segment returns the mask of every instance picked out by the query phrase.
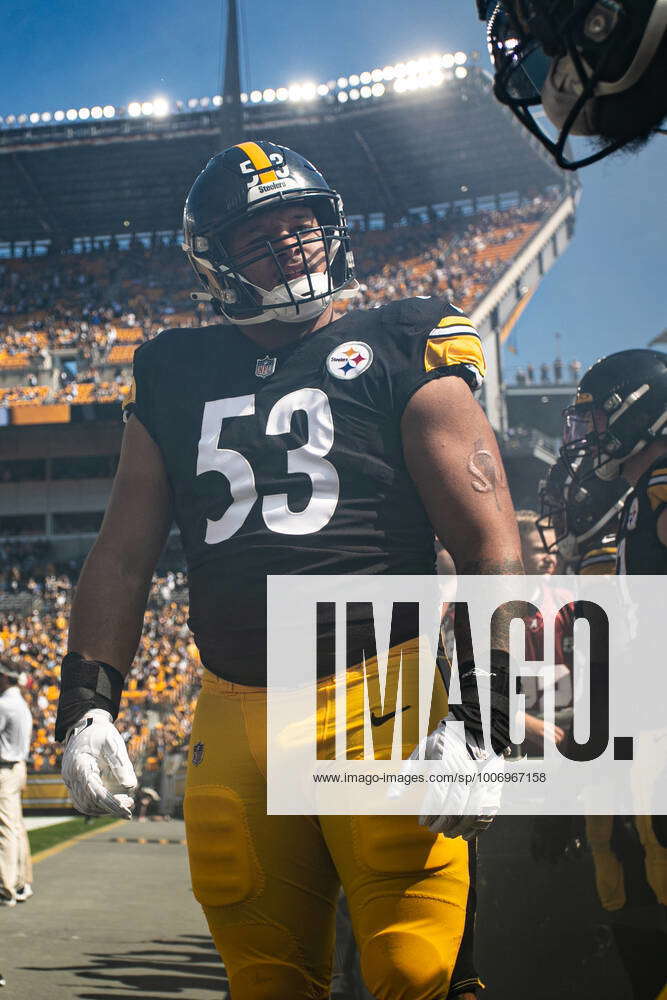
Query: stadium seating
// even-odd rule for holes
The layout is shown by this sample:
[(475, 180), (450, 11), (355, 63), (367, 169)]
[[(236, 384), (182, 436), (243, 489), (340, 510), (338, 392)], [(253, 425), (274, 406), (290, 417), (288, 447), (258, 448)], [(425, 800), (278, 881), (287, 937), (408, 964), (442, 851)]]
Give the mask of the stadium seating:
[[(0, 372), (38, 371), (51, 373), (38, 381), (50, 381), (51, 389), (30, 395), (23, 385), (14, 387), (17, 401), (78, 404), (119, 400), (127, 389), (135, 347), (165, 327), (192, 326), (218, 321), (214, 314), (201, 305), (194, 309), (188, 295), (194, 279), (184, 256), (176, 245), (147, 248), (137, 243), (124, 252), (117, 249), (10, 261), (0, 267)], [(335, 304), (338, 314), (352, 308), (372, 308), (398, 297), (435, 294), (447, 295), (466, 311), (470, 311), (526, 244), (557, 203), (544, 196), (502, 211), (456, 216), (408, 226), (352, 234), (362, 293), (355, 299)], [(60, 376), (59, 365), (67, 359), (84, 373), (71, 378)]]

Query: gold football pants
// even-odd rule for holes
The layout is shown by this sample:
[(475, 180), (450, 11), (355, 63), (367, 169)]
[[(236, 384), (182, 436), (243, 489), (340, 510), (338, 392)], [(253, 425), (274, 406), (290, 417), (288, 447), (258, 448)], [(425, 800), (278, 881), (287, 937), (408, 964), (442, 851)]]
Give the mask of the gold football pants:
[[(346, 894), (366, 985), (376, 1000), (439, 1000), (446, 997), (463, 932), (469, 883), (467, 843), (430, 834), (412, 816), (283, 816), (266, 814), (266, 689), (234, 685), (206, 672), (194, 719), (184, 808), (194, 896), (202, 905), (216, 946), (227, 968), (233, 1000), (324, 1000), (328, 998), (338, 893), (341, 882)], [(363, 748), (363, 672), (353, 670), (348, 679), (348, 698), (356, 698), (355, 727)], [(437, 673), (431, 711), (432, 724), (446, 714), (446, 691)], [(333, 691), (332, 680), (320, 682), (317, 723), (324, 726), (328, 697)], [(403, 741), (416, 745), (417, 712), (404, 711)], [(398, 663), (399, 646), (390, 653), (388, 676)], [(403, 671), (406, 667), (405, 655), (416, 655), (416, 644), (404, 644)], [(386, 702), (375, 714), (391, 711)]]

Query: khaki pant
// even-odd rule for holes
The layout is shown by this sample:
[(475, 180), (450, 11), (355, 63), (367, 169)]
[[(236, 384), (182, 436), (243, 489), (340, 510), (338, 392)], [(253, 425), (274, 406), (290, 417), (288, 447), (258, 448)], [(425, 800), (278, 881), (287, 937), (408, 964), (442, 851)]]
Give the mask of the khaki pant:
[(32, 883), (32, 868), (29, 843), (22, 815), (21, 792), (27, 783), (26, 766), (24, 762), (18, 762), (12, 768), (0, 767), (0, 893), (14, 899), (17, 887)]

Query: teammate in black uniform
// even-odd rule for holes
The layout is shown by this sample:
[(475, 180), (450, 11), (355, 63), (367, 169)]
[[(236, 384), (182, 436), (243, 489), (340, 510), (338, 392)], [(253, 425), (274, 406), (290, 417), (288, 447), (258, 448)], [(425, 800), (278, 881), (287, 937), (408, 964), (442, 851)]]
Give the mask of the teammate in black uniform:
[[(434, 533), (443, 540), (461, 573), (520, 572), (519, 548), (511, 503), (493, 433), (472, 394), (485, 374), (480, 341), (470, 320), (446, 300), (421, 297), (334, 319), (334, 301), (355, 292), (353, 260), (340, 198), (307, 159), (268, 142), (243, 142), (214, 157), (193, 185), (184, 210), (185, 248), (205, 291), (226, 323), (205, 328), (166, 331), (138, 350), (120, 465), (103, 528), (81, 574), (72, 613), (69, 655), (64, 659), (56, 736), (67, 739), (62, 772), (79, 809), (129, 814), (133, 774), (120, 735), (112, 724), (136, 646), (152, 571), (173, 516), (179, 524), (189, 568), (191, 623), (206, 671), (193, 725), (185, 808), (193, 886), (229, 974), (234, 1000), (324, 1000), (328, 995), (338, 885), (345, 888), (367, 986), (378, 1000), (439, 1000), (447, 996), (464, 926), (469, 883), (467, 839), (489, 824), (489, 816), (429, 817), (421, 829), (413, 817), (266, 816), (266, 575), (280, 573), (434, 573)], [(494, 750), (509, 743), (507, 658), (502, 625), (493, 658)], [(388, 674), (416, 663), (414, 625), (406, 622), (389, 655)], [(355, 665), (348, 676), (348, 707), (363, 704), (364, 668)], [(417, 710), (402, 713), (404, 750), (416, 744)], [(443, 686), (433, 695), (432, 726), (447, 713)], [(391, 752), (391, 725), (378, 729), (381, 752)], [(460, 744), (467, 768), (485, 748)], [(330, 699), (334, 681), (323, 670), (318, 691)], [(476, 720), (463, 690), (463, 705), (474, 741)], [(369, 660), (364, 672), (377, 680), (377, 663)]]
[[(585, 487), (595, 482), (595, 478), (610, 485), (619, 480), (632, 486), (623, 505), (617, 536), (616, 573), (657, 575), (667, 573), (667, 355), (651, 350), (626, 350), (600, 360), (583, 376), (574, 405), (565, 411), (564, 456), (571, 469)], [(597, 887), (603, 907), (613, 913), (612, 933), (638, 1000), (650, 1000), (663, 995), (667, 980), (667, 825), (663, 816), (641, 816), (631, 817), (587, 817), (586, 828), (595, 863)]]
[(540, 487), (541, 514), (536, 523), (546, 552), (556, 551), (569, 569), (576, 574), (590, 575), (614, 572), (616, 557), (616, 533), (620, 516), (629, 487), (621, 477), (608, 482), (590, 476), (583, 485), (575, 480), (563, 459), (559, 458)]
[(584, 376), (578, 388), (575, 403), (565, 411), (563, 455), (575, 479), (585, 487), (595, 476), (606, 483), (622, 477), (632, 488), (625, 501), (617, 536), (618, 550), (617, 573), (663, 574), (667, 571), (667, 356), (659, 351), (632, 349), (611, 355), (596, 363)]

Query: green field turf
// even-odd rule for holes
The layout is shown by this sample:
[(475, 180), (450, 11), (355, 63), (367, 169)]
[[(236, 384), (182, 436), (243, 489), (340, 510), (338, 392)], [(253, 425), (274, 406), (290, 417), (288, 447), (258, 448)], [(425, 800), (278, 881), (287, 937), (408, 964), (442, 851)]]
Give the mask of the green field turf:
[(84, 817), (76, 817), (50, 826), (37, 829), (28, 832), (28, 836), (32, 855), (36, 854), (81, 834), (102, 828), (117, 821), (117, 817), (110, 816), (94, 818), (87, 822)]

